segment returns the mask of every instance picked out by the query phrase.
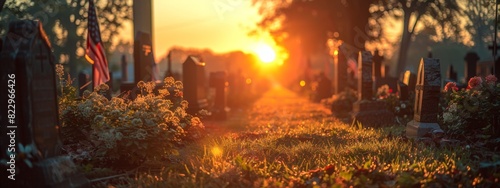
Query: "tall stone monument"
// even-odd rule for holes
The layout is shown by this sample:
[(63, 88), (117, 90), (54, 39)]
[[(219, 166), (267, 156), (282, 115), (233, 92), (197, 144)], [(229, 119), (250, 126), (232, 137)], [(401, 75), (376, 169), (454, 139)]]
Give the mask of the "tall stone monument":
[(187, 112), (193, 114), (199, 113), (199, 110), (206, 109), (208, 108), (207, 91), (205, 73), (205, 62), (198, 57), (192, 56), (188, 56), (188, 57), (183, 64), (183, 82), (184, 86), (183, 91), (184, 95), (184, 99), (188, 101), (189, 105)]
[(441, 88), (441, 83), (440, 64), (439, 59), (427, 58), (422, 58), (419, 67), (415, 89), (414, 119), (407, 124), (406, 129), (406, 135), (411, 138), (420, 137), (432, 131), (442, 131), (438, 124), (438, 107)]

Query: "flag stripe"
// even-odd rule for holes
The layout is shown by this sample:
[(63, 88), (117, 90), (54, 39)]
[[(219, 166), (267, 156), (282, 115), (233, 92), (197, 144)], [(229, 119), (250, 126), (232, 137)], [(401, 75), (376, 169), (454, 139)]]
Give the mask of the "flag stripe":
[(94, 88), (110, 80), (109, 72), (108, 68), (108, 64), (104, 50), (102, 44), (100, 33), (99, 25), (97, 19), (95, 8), (93, 0), (89, 0), (88, 21), (88, 26), (86, 55), (85, 56), (88, 61), (92, 64), (93, 72), (93, 84)]

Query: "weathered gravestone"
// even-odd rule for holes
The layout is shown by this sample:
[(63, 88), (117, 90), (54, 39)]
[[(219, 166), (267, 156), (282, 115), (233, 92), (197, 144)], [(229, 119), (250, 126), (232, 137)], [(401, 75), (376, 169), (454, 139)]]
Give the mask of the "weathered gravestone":
[(382, 63), (384, 59), (384, 56), (380, 55), (380, 53), (378, 49), (373, 53), (375, 54), (372, 59), (373, 61), (373, 63), (372, 68), (373, 66), (372, 73), (373, 86), (372, 90), (375, 91), (377, 91), (378, 87), (382, 86), (380, 84), (380, 82), (382, 77), (381, 74), (382, 67)]
[(153, 53), (152, 43), (150, 34), (139, 31), (136, 35), (134, 43), (134, 75), (135, 83), (142, 81), (148, 82), (149, 81), (156, 81), (154, 70), (155, 63)]
[(322, 99), (329, 98), (332, 96), (332, 91), (331, 93), (332, 88), (332, 84), (330, 79), (328, 79), (324, 73), (325, 72), (321, 72), (318, 77), (318, 84), (316, 88), (316, 92), (314, 97), (314, 101), (316, 102), (320, 102)]
[(406, 135), (411, 138), (420, 137), (433, 131), (442, 131), (437, 123), (438, 121), (438, 108), (441, 86), (440, 64), (439, 59), (426, 58), (422, 58), (419, 67), (417, 82), (415, 90), (414, 119), (407, 124), (406, 129)]
[(194, 56), (188, 56), (188, 57), (183, 64), (183, 85), (184, 85), (183, 89), (184, 99), (189, 102), (189, 107), (187, 110), (188, 113), (195, 114), (199, 112), (199, 110), (206, 109), (208, 105), (206, 86), (205, 71), (205, 62), (198, 58)]
[(448, 70), (447, 73), (447, 78), (449, 81), (453, 81), (456, 82), (457, 80), (457, 73), (454, 69), (453, 65), (450, 65)]
[(399, 100), (402, 101), (408, 101), (409, 99), (409, 90), (408, 86), (404, 83), (400, 81), (398, 81), (398, 87), (397, 85), (398, 90)]
[(129, 98), (135, 98), (138, 92), (137, 83), (141, 81), (148, 82), (153, 81), (157, 81), (157, 73), (155, 73), (155, 65), (152, 45), (151, 38), (150, 34), (144, 32), (138, 31), (135, 38), (134, 45), (134, 82), (130, 83), (131, 82), (121, 83), (120, 89), (122, 93), (129, 91)]
[(363, 51), (359, 53), (358, 62), (358, 95), (358, 100), (353, 105), (352, 118), (357, 121), (361, 123), (365, 126), (374, 127), (378, 127), (386, 125), (392, 125), (394, 122), (394, 115), (389, 111), (387, 109), (384, 102), (380, 101), (373, 101), (372, 78), (372, 54), (368, 51)]
[(478, 62), (480, 58), (477, 53), (473, 52), (468, 52), (464, 58), (466, 64), (465, 67), (465, 83), (467, 83), (470, 79), (471, 78), (477, 75), (477, 62)]
[(225, 93), (226, 83), (226, 74), (223, 70), (218, 72), (214, 72), (210, 73), (209, 82), (209, 86), (215, 88), (215, 95), (213, 107), (211, 110), (213, 118), (219, 120), (225, 120), (226, 118), (226, 97)]
[(348, 50), (346, 48), (344, 44), (342, 44), (339, 48), (339, 52), (335, 61), (334, 59), (334, 75), (333, 84), (334, 94), (338, 94), (346, 90), (347, 84), (347, 78), (348, 80), (347, 73), (347, 59), (346, 55)]
[(121, 62), (121, 74), (122, 72), (121, 82), (127, 82), (128, 80), (128, 64), (127, 60), (126, 55), (122, 55)]
[(417, 75), (416, 75), (410, 71), (405, 71), (403, 78), (403, 83), (407, 85), (410, 93), (416, 90), (415, 89), (415, 88), (417, 80)]
[(0, 158), (5, 159), (8, 165), (7, 170), (1, 170), (2, 182), (8, 185), (0, 187), (74, 187), (89, 186), (89, 181), (78, 173), (75, 165), (68, 156), (60, 156), (61, 142), (59, 138), (59, 128), (57, 98), (56, 93), (55, 58), (51, 50), (51, 45), (39, 21), (24, 20), (10, 23), (3, 50), (0, 55), (1, 87), (0, 97), (2, 106), (9, 107), (9, 111), (2, 111), (1, 118), (1, 134), (8, 134), (0, 139)]

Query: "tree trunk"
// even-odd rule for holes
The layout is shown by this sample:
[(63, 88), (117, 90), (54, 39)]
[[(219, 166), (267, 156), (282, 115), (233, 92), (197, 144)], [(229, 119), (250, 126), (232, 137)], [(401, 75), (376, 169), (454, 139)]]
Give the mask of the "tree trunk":
[(410, 14), (406, 13), (404, 13), (404, 18), (403, 31), (401, 39), (400, 47), (398, 55), (398, 58), (396, 66), (396, 71), (395, 73), (397, 77), (401, 72), (405, 71), (408, 52), (411, 40), (411, 37), (412, 33), (410, 33), (409, 28)]

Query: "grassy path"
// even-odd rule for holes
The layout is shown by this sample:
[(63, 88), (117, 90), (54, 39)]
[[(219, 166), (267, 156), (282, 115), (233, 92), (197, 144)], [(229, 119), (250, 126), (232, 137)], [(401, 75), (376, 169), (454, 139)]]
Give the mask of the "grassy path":
[(150, 164), (148, 169), (143, 170), (129, 183), (134, 187), (347, 187), (351, 186), (362, 187), (438, 187), (446, 185), (470, 187), (475, 184), (481, 187), (489, 187), (498, 182), (498, 173), (492, 172), (492, 176), (479, 175), (478, 160), (474, 159), (474, 152), (463, 147), (443, 148), (412, 142), (396, 136), (402, 133), (403, 127), (390, 127), (379, 129), (352, 127), (332, 118), (328, 110), (318, 104), (312, 103), (283, 88), (275, 87), (266, 93), (247, 110), (231, 112), (226, 122), (206, 122), (208, 136), (201, 140), (187, 145), (180, 150), (178, 155), (173, 156), (168, 160)]

